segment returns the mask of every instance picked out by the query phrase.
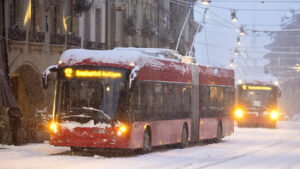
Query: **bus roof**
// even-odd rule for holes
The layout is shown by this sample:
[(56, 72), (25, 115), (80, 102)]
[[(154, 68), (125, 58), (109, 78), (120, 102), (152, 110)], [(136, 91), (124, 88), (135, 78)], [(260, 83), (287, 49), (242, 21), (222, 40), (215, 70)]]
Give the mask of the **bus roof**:
[[(62, 55), (59, 62), (58, 67), (82, 65), (101, 66), (113, 67), (129, 69), (131, 70), (138, 66), (141, 70), (139, 78), (150, 78), (145, 80), (159, 80), (163, 81), (186, 82), (190, 82), (191, 80), (192, 69), (191, 65), (180, 61), (179, 60), (183, 57), (174, 51), (169, 49), (147, 48), (116, 48), (112, 50), (97, 50), (75, 49), (70, 49), (65, 51)], [(217, 85), (230, 84), (234, 85), (234, 74), (232, 69), (216, 67), (209, 65), (198, 65), (200, 73), (202, 77), (200, 80), (202, 84), (215, 84)]]
[(129, 65), (140, 65), (144, 63), (148, 62), (152, 63), (152, 66), (164, 66), (159, 63), (156, 58), (166, 60), (170, 60), (177, 61), (181, 56), (174, 51), (169, 49), (144, 48), (116, 48), (112, 50), (97, 50), (75, 49), (70, 49), (65, 51), (62, 55), (59, 62), (59, 66), (88, 65), (95, 65), (112, 64), (112, 66), (117, 66), (127, 68), (133, 68)]
[(279, 85), (278, 83), (278, 79), (275, 77), (271, 75), (265, 74), (261, 74), (263, 75), (252, 75), (244, 76), (238, 79), (238, 84), (246, 84), (246, 83), (250, 84), (267, 85), (274, 85), (278, 86)]

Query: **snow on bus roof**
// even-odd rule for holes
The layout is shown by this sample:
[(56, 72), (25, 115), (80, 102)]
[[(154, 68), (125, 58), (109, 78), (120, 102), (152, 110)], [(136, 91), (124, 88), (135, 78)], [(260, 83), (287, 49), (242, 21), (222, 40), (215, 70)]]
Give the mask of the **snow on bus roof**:
[[(85, 60), (89, 59), (90, 62), (116, 63), (119, 64), (128, 64), (134, 63), (143, 57), (144, 62), (150, 61), (148, 60), (144, 60), (144, 59), (149, 58), (160, 58), (158, 59), (177, 60), (181, 56), (175, 53), (177, 52), (167, 49), (145, 48), (116, 48), (112, 50), (97, 50), (75, 49), (71, 49), (67, 50), (63, 53), (61, 57), (60, 62), (68, 65), (72, 65), (83, 62)], [(154, 59), (151, 59), (151, 62), (154, 62)], [(158, 64), (160, 63), (155, 63)]]
[(242, 84), (247, 83), (256, 84), (273, 85), (278, 85), (276, 86), (280, 85), (278, 83), (278, 79), (275, 77), (271, 75), (266, 74), (262, 74), (260, 75), (249, 75), (241, 77), (238, 80), (238, 84)]

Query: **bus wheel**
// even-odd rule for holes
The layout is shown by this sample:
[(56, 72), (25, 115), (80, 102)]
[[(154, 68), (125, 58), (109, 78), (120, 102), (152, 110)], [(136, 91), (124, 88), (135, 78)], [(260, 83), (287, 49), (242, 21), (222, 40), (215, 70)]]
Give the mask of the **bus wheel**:
[(151, 141), (150, 132), (151, 131), (147, 130), (144, 132), (143, 143), (143, 147), (142, 149), (143, 153), (147, 153), (151, 151), (152, 150)]
[(180, 148), (185, 148), (188, 144), (188, 130), (186, 125), (184, 125), (182, 129), (182, 134), (181, 139)]
[(72, 153), (77, 153), (82, 151), (83, 149), (84, 148), (76, 147), (70, 147)]
[(269, 126), (268, 127), (272, 129), (275, 129), (276, 127), (276, 122), (274, 123), (269, 124)]
[(216, 143), (218, 143), (222, 141), (223, 136), (222, 132), (223, 134), (221, 123), (219, 123), (217, 129), (217, 136), (215, 140)]

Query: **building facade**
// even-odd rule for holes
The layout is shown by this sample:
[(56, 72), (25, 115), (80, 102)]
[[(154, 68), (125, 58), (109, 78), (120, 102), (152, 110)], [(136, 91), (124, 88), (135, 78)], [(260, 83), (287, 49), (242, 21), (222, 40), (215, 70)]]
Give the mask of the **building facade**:
[[(51, 115), (53, 98), (54, 83), (51, 83), (47, 90), (41, 89), (41, 75), (46, 68), (51, 65), (57, 64), (60, 56), (64, 51), (70, 48), (81, 48), (102, 50), (117, 47), (142, 47), (165, 48), (175, 49), (176, 43), (183, 24), (188, 12), (188, 7), (180, 6), (172, 1), (168, 0), (96, 0), (92, 1), (88, 0), (4, 0), (4, 5), (5, 31), (6, 33), (4, 38), (7, 44), (9, 73), (11, 80), (12, 89), (23, 113), (21, 135), (23, 142), (30, 142), (39, 141), (43, 136), (44, 125)], [(191, 14), (184, 30), (179, 47), (179, 53), (185, 55), (190, 49), (197, 26), (193, 20), (193, 15)], [(185, 3), (193, 4), (194, 0), (184, 0)], [(1, 68), (3, 68), (3, 59), (1, 58)], [(4, 53), (1, 48), (1, 55)]]

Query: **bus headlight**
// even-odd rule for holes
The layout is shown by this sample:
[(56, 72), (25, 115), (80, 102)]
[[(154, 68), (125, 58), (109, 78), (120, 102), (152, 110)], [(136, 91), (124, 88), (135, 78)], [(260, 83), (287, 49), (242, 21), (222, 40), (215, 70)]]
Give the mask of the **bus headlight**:
[(237, 108), (234, 112), (234, 115), (236, 119), (240, 119), (244, 117), (244, 112), (241, 108)]
[(271, 110), (270, 117), (272, 120), (277, 120), (279, 116), (279, 115), (278, 111), (274, 110), (272, 112)]
[(52, 121), (49, 125), (49, 130), (53, 133), (57, 133), (58, 129), (58, 126), (56, 122)]
[(121, 126), (118, 130), (117, 134), (120, 136), (128, 131), (128, 127), (126, 125), (122, 125), (124, 126)]

